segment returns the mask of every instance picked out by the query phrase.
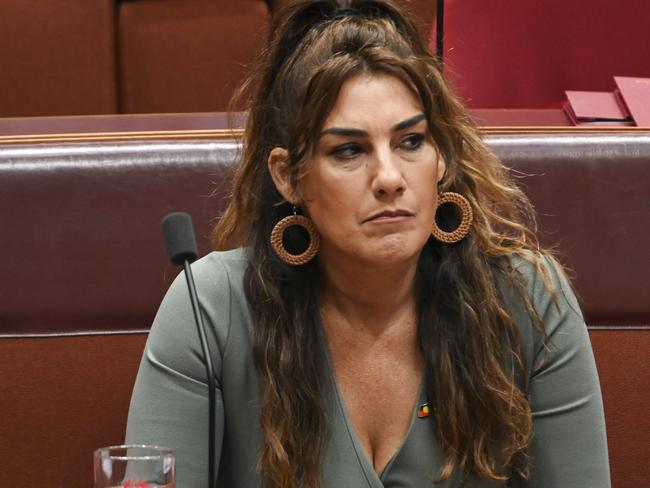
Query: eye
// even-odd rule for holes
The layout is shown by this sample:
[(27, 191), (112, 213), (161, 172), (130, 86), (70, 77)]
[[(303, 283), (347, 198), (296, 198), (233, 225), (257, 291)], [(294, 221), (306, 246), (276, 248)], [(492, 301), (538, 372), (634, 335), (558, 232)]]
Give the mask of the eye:
[(341, 160), (348, 160), (353, 159), (362, 153), (362, 148), (359, 144), (353, 143), (350, 143), (338, 146), (329, 153), (335, 158)]
[(424, 134), (409, 134), (403, 138), (400, 142), (400, 148), (404, 149), (408, 151), (414, 151), (420, 148), (424, 139)]

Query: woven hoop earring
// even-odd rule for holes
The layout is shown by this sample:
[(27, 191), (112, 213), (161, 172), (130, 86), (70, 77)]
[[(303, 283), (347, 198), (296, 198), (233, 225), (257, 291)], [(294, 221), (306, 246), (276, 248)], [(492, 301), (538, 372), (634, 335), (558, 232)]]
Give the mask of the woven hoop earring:
[[(292, 265), (303, 265), (312, 260), (318, 251), (320, 242), (320, 238), (311, 220), (304, 216), (300, 215), (296, 215), (296, 210), (294, 206), (294, 214), (286, 217), (279, 221), (274, 227), (271, 233), (270, 240), (271, 246), (278, 256), (286, 263)], [(308, 248), (300, 254), (291, 254), (284, 248), (283, 241), (283, 237), (285, 230), (292, 226), (300, 226), (308, 233), (310, 242)]]
[(473, 213), (472, 208), (468, 200), (460, 194), (452, 192), (446, 192), (439, 195), (436, 208), (436, 213), (440, 206), (446, 203), (454, 203), (459, 207), (462, 215), (461, 222), (455, 230), (450, 232), (446, 232), (440, 229), (434, 219), (432, 233), (433, 237), (442, 242), (447, 243), (455, 243), (463, 239), (467, 234), (471, 227), (473, 219)]

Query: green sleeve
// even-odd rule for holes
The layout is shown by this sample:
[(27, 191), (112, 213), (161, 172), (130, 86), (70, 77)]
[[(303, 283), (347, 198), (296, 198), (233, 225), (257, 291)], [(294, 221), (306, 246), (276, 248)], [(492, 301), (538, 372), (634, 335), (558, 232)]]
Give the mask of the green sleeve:
[(549, 340), (545, 345), (541, 334), (533, 341), (529, 375), (529, 397), (534, 423), (534, 436), (530, 450), (532, 469), (530, 480), (523, 485), (528, 488), (607, 488), (611, 487), (603, 405), (597, 371), (587, 329), (575, 297), (565, 276), (550, 259), (544, 258), (553, 286), (557, 292), (557, 303), (553, 301), (551, 294), (547, 291), (540, 276), (535, 273), (531, 276), (533, 304), (542, 320)]
[[(175, 450), (177, 457), (176, 486), (187, 488), (203, 488), (207, 486), (208, 446), (207, 428), (208, 416), (208, 392), (204, 362), (185, 279), (183, 272), (174, 281), (161, 304), (151, 329), (135, 384), (128, 416), (126, 444), (150, 444), (168, 447)], [(230, 293), (226, 269), (212, 254), (193, 264), (192, 268), (207, 329), (218, 390), (216, 410), (217, 460), (221, 455), (224, 427), (223, 402), (221, 392), (221, 357), (226, 344), (229, 327)]]

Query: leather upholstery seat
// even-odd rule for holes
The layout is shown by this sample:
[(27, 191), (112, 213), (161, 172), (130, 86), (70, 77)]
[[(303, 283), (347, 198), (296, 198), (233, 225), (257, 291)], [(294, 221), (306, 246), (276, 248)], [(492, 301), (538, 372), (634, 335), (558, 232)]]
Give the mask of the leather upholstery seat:
[[(83, 142), (56, 142), (0, 145), (0, 252), (3, 257), (0, 297), (0, 360), (2, 401), (0, 405), (0, 456), (5, 486), (28, 486), (45, 477), (51, 485), (75, 487), (91, 486), (91, 453), (94, 448), (122, 442), (130, 392), (147, 330), (164, 291), (178, 271), (166, 262), (159, 221), (165, 213), (179, 209), (193, 214), (201, 253), (209, 251), (208, 234), (228, 195), (229, 178), (238, 154), (238, 141), (224, 133), (194, 136), (180, 132), (133, 140), (126, 135), (112, 138), (105, 134)], [(520, 181), (536, 206), (545, 242), (558, 244), (562, 260), (574, 273), (577, 292), (582, 301), (600, 373), (605, 403), (613, 478), (616, 488), (637, 488), (650, 479), (650, 466), (645, 460), (650, 439), (650, 366), (647, 359), (650, 348), (650, 261), (646, 258), (650, 243), (650, 192), (650, 133), (642, 131), (589, 132), (570, 130), (561, 133), (519, 132), (486, 135), (489, 144)]]

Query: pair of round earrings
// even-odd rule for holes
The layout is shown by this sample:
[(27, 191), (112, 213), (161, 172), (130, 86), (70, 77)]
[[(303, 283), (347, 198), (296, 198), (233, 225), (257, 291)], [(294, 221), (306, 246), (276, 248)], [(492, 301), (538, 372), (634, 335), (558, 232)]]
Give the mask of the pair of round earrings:
[[(298, 215), (294, 205), (293, 214), (282, 219), (273, 228), (270, 239), (271, 246), (278, 256), (286, 263), (292, 265), (303, 265), (313, 259), (318, 251), (320, 243), (320, 237), (311, 220), (303, 215)], [(469, 233), (473, 220), (473, 213), (472, 208), (468, 200), (460, 194), (453, 192), (446, 192), (439, 195), (437, 203), (436, 210), (443, 204), (452, 203), (458, 207), (462, 218), (457, 228), (449, 232), (440, 229), (434, 219), (432, 234), (437, 240), (448, 244), (452, 244), (460, 241)], [(284, 231), (291, 226), (298, 226), (304, 229), (309, 236), (309, 244), (306, 250), (299, 254), (293, 254), (287, 251), (283, 244)]]

